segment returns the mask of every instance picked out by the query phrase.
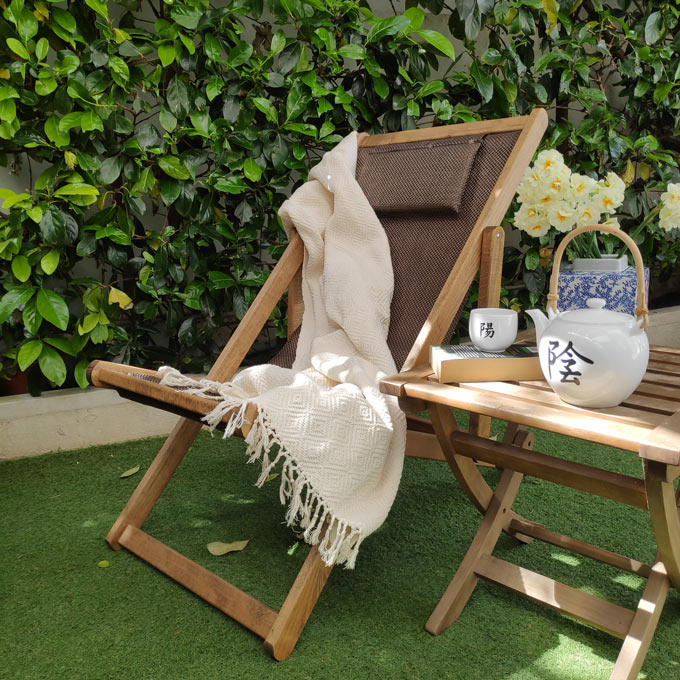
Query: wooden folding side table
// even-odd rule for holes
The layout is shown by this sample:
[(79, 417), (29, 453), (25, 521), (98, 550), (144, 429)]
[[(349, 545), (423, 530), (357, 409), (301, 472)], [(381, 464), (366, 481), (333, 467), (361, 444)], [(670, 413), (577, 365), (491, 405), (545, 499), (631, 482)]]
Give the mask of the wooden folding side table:
[[(433, 379), (429, 366), (402, 373), (382, 381), (381, 390), (398, 397), (409, 410), (428, 408), (431, 426), (441, 448), (434, 446), (433, 458), (444, 456), (466, 494), (483, 514), (482, 523), (450, 585), (425, 626), (434, 635), (442, 632), (459, 617), (480, 576), (585, 622), (624, 640), (610, 680), (635, 679), (646, 655), (670, 586), (680, 590), (680, 523), (674, 481), (680, 474), (680, 350), (652, 347), (648, 370), (641, 385), (625, 403), (615, 408), (592, 410), (571, 406), (561, 401), (545, 382), (513, 382), (441, 384)], [(557, 533), (515, 514), (511, 508), (520, 483), (525, 474), (648, 510), (658, 550), (654, 563), (649, 565)], [(503, 530), (524, 541), (538, 539), (647, 578), (647, 584), (636, 610), (632, 611), (491, 555)], [(643, 461), (644, 480), (533, 451), (531, 447), (531, 434), (522, 425), (599, 443), (637, 453)], [(451, 406), (471, 412), (473, 423), (490, 416), (510, 422), (502, 443), (472, 433), (479, 425), (468, 433), (457, 429)], [(474, 461), (483, 461), (504, 469), (497, 487), (493, 492), (480, 474)], [(418, 436), (427, 437), (429, 424), (423, 422)]]

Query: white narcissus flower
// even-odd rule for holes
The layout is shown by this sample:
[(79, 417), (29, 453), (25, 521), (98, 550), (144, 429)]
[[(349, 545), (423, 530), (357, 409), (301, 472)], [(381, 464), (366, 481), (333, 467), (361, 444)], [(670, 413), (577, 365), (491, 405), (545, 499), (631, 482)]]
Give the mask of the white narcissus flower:
[(592, 195), (598, 191), (598, 184), (596, 180), (586, 175), (582, 175), (574, 172), (571, 176), (570, 181), (574, 198), (580, 203), (590, 201)]
[(515, 227), (529, 234), (538, 237), (544, 235), (550, 229), (550, 223), (546, 212), (541, 206), (524, 204), (519, 209), (515, 215)]
[(601, 212), (606, 213), (612, 213), (624, 202), (625, 182), (613, 172), (609, 172), (604, 180), (600, 180), (599, 184), (599, 190), (595, 197), (594, 197)]
[(536, 202), (538, 193), (543, 191), (543, 186), (542, 177), (536, 168), (527, 168), (519, 185), (517, 190), (518, 200), (522, 203), (532, 203)]
[(676, 183), (672, 183), (668, 185), (666, 192), (662, 193), (661, 197), (662, 205), (659, 216), (659, 226), (669, 232), (671, 229), (680, 227), (680, 184)]
[(550, 225), (561, 232), (567, 232), (572, 230), (576, 223), (578, 216), (569, 201), (563, 200), (553, 202), (547, 212)]
[(593, 202), (589, 204), (587, 203), (580, 206), (577, 218), (577, 226), (584, 226), (599, 223), (600, 219), (600, 212), (595, 206)]
[(547, 179), (547, 188), (550, 193), (561, 199), (566, 199), (572, 195), (569, 172), (565, 165), (566, 173), (560, 168), (550, 174)]
[(534, 164), (534, 168), (542, 174), (553, 170), (565, 166), (562, 154), (555, 150), (544, 150), (539, 153)]
[[(578, 226), (599, 223), (602, 214), (612, 214), (624, 201), (625, 185), (621, 177), (610, 171), (605, 179), (598, 181), (586, 175), (571, 172), (565, 163), (562, 154), (555, 150), (547, 150), (539, 153), (533, 165), (525, 171), (517, 191), (520, 207), (515, 216), (516, 227), (534, 236), (543, 236), (551, 227), (560, 232), (567, 232)], [(680, 191), (678, 191), (677, 214), (676, 225), (680, 227)]]

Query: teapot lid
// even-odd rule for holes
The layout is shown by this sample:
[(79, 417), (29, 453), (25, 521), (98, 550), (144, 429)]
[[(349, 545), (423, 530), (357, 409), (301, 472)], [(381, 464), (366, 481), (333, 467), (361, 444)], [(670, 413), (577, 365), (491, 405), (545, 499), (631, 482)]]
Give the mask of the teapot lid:
[(586, 302), (587, 308), (568, 311), (561, 313), (560, 317), (570, 322), (579, 323), (601, 325), (620, 325), (631, 326), (635, 321), (635, 317), (630, 314), (604, 309), (607, 301), (601, 298), (589, 298)]

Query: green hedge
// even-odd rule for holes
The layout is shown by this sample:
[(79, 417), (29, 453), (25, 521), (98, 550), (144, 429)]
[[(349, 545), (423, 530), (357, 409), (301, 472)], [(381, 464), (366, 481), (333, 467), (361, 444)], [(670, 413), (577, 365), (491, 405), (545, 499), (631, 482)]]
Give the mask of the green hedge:
[[(0, 20), (0, 150), (8, 167), (18, 168), (30, 178), (23, 194), (2, 190), (4, 216), (0, 222), (0, 349), (3, 374), (37, 368), (54, 383), (63, 384), (72, 370), (82, 386), (86, 363), (97, 356), (149, 366), (160, 361), (204, 371), (256, 293), (282, 249), (284, 237), (275, 211), (323, 153), (352, 129), (376, 132), (527, 113), (539, 105), (555, 111), (545, 144), (562, 149), (573, 171), (624, 174), (630, 184), (623, 223), (628, 227), (649, 209), (644, 193), (676, 177), (674, 137), (680, 103), (675, 75), (680, 75), (679, 38), (673, 37), (678, 13), (672, 2), (618, 3), (608, 9), (598, 2), (457, 0), (452, 7), (438, 0), (396, 6), (394, 17), (376, 18), (367, 2), (296, 0), (236, 0), (215, 8), (200, 0), (167, 2), (11, 0)], [(508, 279), (527, 283), (507, 287), (506, 304), (533, 304), (542, 294), (545, 261), (513, 253), (508, 257)], [(645, 254), (668, 271), (675, 245), (651, 231), (642, 235)], [(428, 27), (427, 14), (445, 14), (458, 54), (447, 37)], [(281, 309), (271, 321), (275, 333), (284, 334)]]

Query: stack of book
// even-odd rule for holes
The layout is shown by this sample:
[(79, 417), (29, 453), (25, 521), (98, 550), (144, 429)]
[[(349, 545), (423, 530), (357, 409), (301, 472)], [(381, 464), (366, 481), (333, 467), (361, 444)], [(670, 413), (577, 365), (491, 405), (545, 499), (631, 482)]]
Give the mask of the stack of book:
[(452, 345), (432, 346), (430, 350), (430, 364), (438, 380), (444, 383), (503, 381), (510, 380), (544, 380), (540, 366), (537, 346), (517, 345), (511, 346), (503, 352), (493, 353), (479, 350), (472, 345)]

